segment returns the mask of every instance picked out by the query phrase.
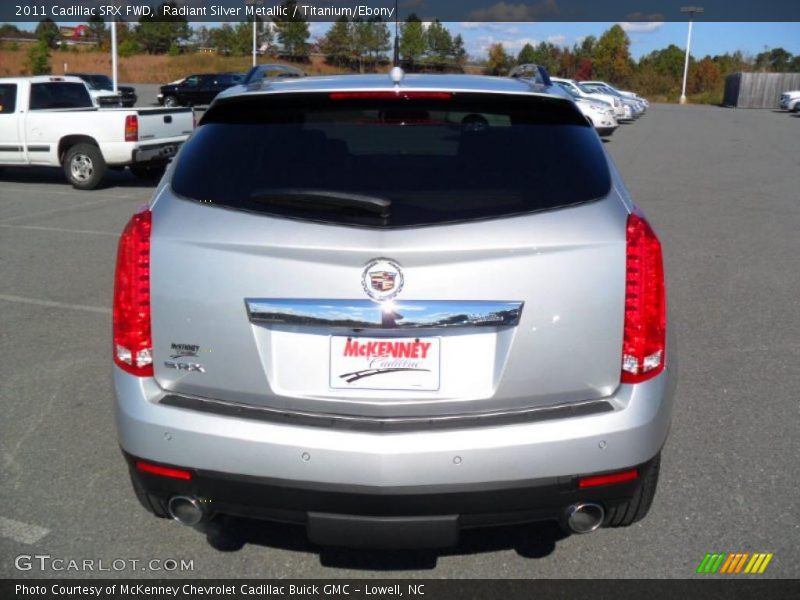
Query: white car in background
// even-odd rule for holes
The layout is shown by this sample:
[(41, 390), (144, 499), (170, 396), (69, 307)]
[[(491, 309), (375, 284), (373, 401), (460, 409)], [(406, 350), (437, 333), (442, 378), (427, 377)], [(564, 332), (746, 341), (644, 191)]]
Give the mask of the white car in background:
[(570, 87), (554, 80), (554, 83), (570, 96), (586, 118), (597, 131), (598, 135), (603, 137), (610, 136), (616, 130), (619, 125), (614, 113), (613, 107), (610, 103), (591, 97), (582, 97)]
[(800, 90), (784, 92), (781, 96), (779, 102), (779, 107), (790, 112), (796, 112), (800, 111)]
[(612, 106), (614, 113), (615, 119), (631, 118), (630, 109), (626, 112), (624, 103), (619, 98), (609, 94), (605, 94), (593, 91), (583, 86), (574, 80), (554, 77), (551, 77), (551, 81), (555, 83), (574, 97), (575, 95), (588, 100), (598, 100), (606, 103)]

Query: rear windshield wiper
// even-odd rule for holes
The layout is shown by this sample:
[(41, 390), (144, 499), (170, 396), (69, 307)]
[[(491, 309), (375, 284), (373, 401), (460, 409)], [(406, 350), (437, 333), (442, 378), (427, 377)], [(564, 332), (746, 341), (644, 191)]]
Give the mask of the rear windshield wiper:
[(297, 188), (261, 188), (251, 193), (250, 197), (252, 201), (280, 206), (295, 207), (311, 209), (340, 208), (353, 208), (376, 214), (384, 219), (390, 217), (391, 200), (379, 197), (335, 191)]

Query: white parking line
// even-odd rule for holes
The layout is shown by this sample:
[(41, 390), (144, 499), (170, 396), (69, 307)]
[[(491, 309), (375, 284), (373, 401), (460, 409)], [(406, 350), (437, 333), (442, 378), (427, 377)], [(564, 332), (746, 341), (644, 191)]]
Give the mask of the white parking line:
[(51, 530), (35, 525), (29, 524), (11, 519), (0, 517), (0, 537), (8, 538), (20, 543), (29, 544), (35, 544), (47, 535)]
[(118, 237), (119, 233), (90, 230), (83, 230), (44, 226), (22, 225), (17, 225), (0, 223), (0, 227), (6, 228), (47, 231), (68, 233), (85, 234)]
[(111, 314), (111, 308), (72, 304), (31, 298), (0, 294), (0, 300), (19, 303), (58, 308), (64, 308), (106, 314)]
[(71, 210), (103, 204), (111, 204), (115, 198), (108, 198), (106, 199), (96, 200), (88, 202), (41, 211), (5, 218), (3, 218), (0, 222), (7, 223), (20, 219), (43, 216)]

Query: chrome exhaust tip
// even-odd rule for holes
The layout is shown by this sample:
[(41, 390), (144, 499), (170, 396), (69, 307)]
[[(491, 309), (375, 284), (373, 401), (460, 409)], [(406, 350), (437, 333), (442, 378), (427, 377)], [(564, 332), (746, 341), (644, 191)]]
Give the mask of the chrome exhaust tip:
[(175, 520), (187, 526), (193, 526), (199, 524), (206, 517), (205, 510), (197, 498), (185, 496), (174, 496), (169, 499), (167, 508), (170, 516)]
[(604, 520), (605, 514), (604, 508), (600, 505), (595, 503), (581, 503), (570, 506), (567, 510), (566, 523), (571, 531), (578, 534), (583, 534), (592, 532), (598, 529), (602, 524)]

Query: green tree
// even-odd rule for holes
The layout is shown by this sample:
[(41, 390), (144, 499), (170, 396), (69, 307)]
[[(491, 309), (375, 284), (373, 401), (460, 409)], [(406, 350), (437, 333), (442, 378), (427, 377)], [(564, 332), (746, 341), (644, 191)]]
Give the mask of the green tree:
[[(309, 47), (308, 42), (310, 35), (308, 23), (300, 16), (293, 17), (291, 16), (284, 21), (275, 21), (274, 25), (277, 32), (277, 37), (285, 53), (293, 58), (303, 60), (307, 59), (309, 52)], [(293, 15), (295, 12), (296, 0), (287, 0), (284, 4), (284, 14)]]
[(400, 37), (400, 53), (403, 60), (413, 69), (413, 66), (422, 59), (427, 49), (427, 42), (424, 29), (421, 21), (416, 15), (412, 13), (408, 17), (405, 23), (401, 26)]
[(58, 48), (61, 38), (58, 26), (52, 19), (46, 18), (38, 23), (35, 32), (37, 39), (45, 43), (47, 47), (53, 49)]
[(634, 66), (630, 53), (630, 39), (620, 25), (615, 24), (600, 37), (594, 49), (593, 69), (596, 75), (602, 79), (620, 85), (627, 85), (631, 78)]
[(28, 69), (31, 75), (41, 75), (51, 73), (51, 67), (49, 62), (50, 56), (50, 48), (44, 38), (31, 46), (28, 52)]
[(464, 42), (463, 38), (461, 34), (457, 34), (453, 39), (453, 48), (452, 52), (454, 61), (457, 65), (462, 66), (467, 62), (468, 56), (466, 51)]
[(325, 55), (326, 63), (338, 66), (350, 66), (352, 59), (352, 35), (351, 26), (346, 16), (343, 16), (335, 21), (324, 37), (320, 41), (320, 50)]
[(162, 54), (167, 52), (171, 46), (178, 45), (190, 37), (189, 25), (184, 17), (176, 16), (155, 16), (164, 14), (163, 10), (164, 6), (177, 7), (173, 1), (161, 5), (158, 10), (148, 17), (141, 17), (135, 31), (135, 36), (139, 45), (149, 54)]
[(526, 43), (522, 48), (519, 53), (517, 57), (517, 63), (521, 65), (524, 64), (530, 64), (535, 63), (536, 59), (536, 53), (533, 46), (529, 43)]
[(95, 15), (88, 18), (87, 24), (91, 37), (97, 41), (98, 48), (104, 45), (107, 32), (104, 20), (101, 16)]
[(780, 47), (760, 53), (756, 56), (755, 63), (756, 68), (760, 70), (775, 72), (784, 72), (788, 70), (792, 60), (792, 54), (787, 51), (784, 48)]
[(453, 46), (453, 41), (450, 32), (441, 23), (437, 18), (429, 26), (426, 33), (428, 51), (431, 57), (435, 62), (444, 63), (449, 62), (452, 56)]
[(485, 69), (485, 73), (489, 75), (506, 75), (510, 69), (511, 60), (504, 47), (501, 43), (496, 43), (491, 45), (488, 51), (488, 57)]

